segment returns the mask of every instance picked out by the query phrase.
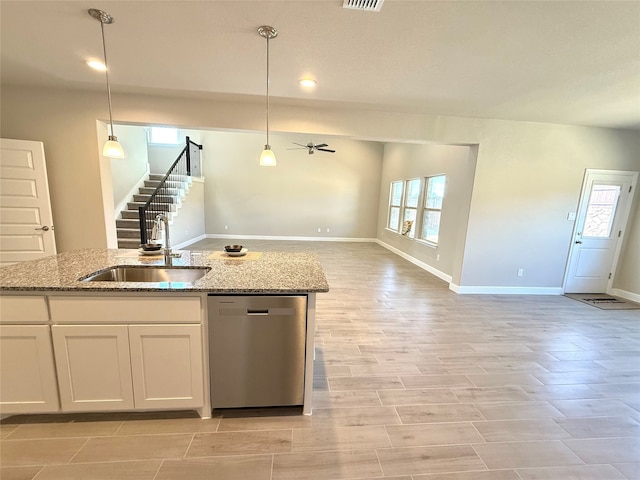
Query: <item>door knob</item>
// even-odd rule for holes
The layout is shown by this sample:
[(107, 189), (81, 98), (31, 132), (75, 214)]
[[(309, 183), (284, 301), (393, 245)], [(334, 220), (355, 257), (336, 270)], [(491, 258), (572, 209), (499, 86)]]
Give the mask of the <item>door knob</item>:
[(39, 228), (34, 229), (37, 230), (48, 231), (49, 229), (49, 227), (47, 226), (43, 226)]
[(581, 244), (584, 243), (580, 240), (576, 240), (575, 243), (577, 244)]

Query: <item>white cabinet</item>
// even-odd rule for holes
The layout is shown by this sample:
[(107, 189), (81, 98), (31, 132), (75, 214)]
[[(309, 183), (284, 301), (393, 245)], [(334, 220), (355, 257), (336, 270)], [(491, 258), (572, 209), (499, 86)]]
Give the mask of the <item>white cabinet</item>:
[(202, 338), (200, 325), (130, 325), (129, 336), (135, 408), (156, 409), (198, 408), (204, 404)]
[(202, 324), (203, 312), (201, 298), (197, 296), (78, 295), (16, 296), (1, 297), (0, 322), (0, 414), (29, 413), (145, 410), (198, 409), (203, 417), (211, 414), (205, 394), (205, 385)]
[(50, 327), (46, 325), (1, 325), (0, 330), (0, 413), (5, 414), (54, 412), (59, 410), (58, 396), (50, 335)]
[(145, 409), (185, 409), (202, 407), (204, 401), (202, 340), (201, 325), (53, 325), (52, 330), (61, 402), (63, 411), (103, 411)]
[(130, 410), (134, 407), (127, 325), (53, 325), (52, 332), (62, 411), (97, 411)]

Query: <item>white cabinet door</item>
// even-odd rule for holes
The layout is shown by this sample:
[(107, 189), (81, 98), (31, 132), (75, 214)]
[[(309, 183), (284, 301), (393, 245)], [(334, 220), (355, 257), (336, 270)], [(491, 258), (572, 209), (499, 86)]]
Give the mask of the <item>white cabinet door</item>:
[(110, 325), (106, 326), (94, 325), (53, 325), (52, 332), (62, 411), (89, 411), (130, 410), (134, 407), (129, 353), (128, 330), (127, 325)]
[(134, 389), (135, 405), (137, 409), (184, 408), (193, 408), (202, 407), (204, 402), (202, 340), (201, 325), (130, 325), (129, 332), (132, 372)]
[(54, 412), (59, 410), (58, 396), (49, 327), (45, 325), (13, 325), (11, 326), (0, 326), (0, 413), (4, 414), (23, 413), (39, 413)]

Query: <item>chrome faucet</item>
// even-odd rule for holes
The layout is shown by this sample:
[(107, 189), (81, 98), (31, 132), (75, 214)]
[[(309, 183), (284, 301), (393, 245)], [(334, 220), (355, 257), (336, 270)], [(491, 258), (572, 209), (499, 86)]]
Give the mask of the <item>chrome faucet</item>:
[(166, 215), (161, 213), (156, 216), (155, 221), (155, 226), (154, 230), (158, 232), (162, 229), (164, 230), (164, 249), (163, 249), (165, 265), (170, 266), (172, 262), (172, 255), (170, 243), (169, 226), (168, 219)]

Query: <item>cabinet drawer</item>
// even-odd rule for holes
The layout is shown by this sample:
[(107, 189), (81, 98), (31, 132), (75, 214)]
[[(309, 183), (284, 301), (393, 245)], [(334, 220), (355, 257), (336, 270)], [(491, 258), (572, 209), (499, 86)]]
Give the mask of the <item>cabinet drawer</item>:
[(49, 297), (51, 317), (54, 323), (100, 323), (104, 324), (115, 323), (121, 324), (144, 323), (201, 323), (201, 301), (199, 297), (86, 297)]
[(47, 323), (49, 320), (49, 316), (46, 301), (44, 296), (8, 296), (2, 295), (0, 298), (0, 323), (7, 324), (20, 324)]

